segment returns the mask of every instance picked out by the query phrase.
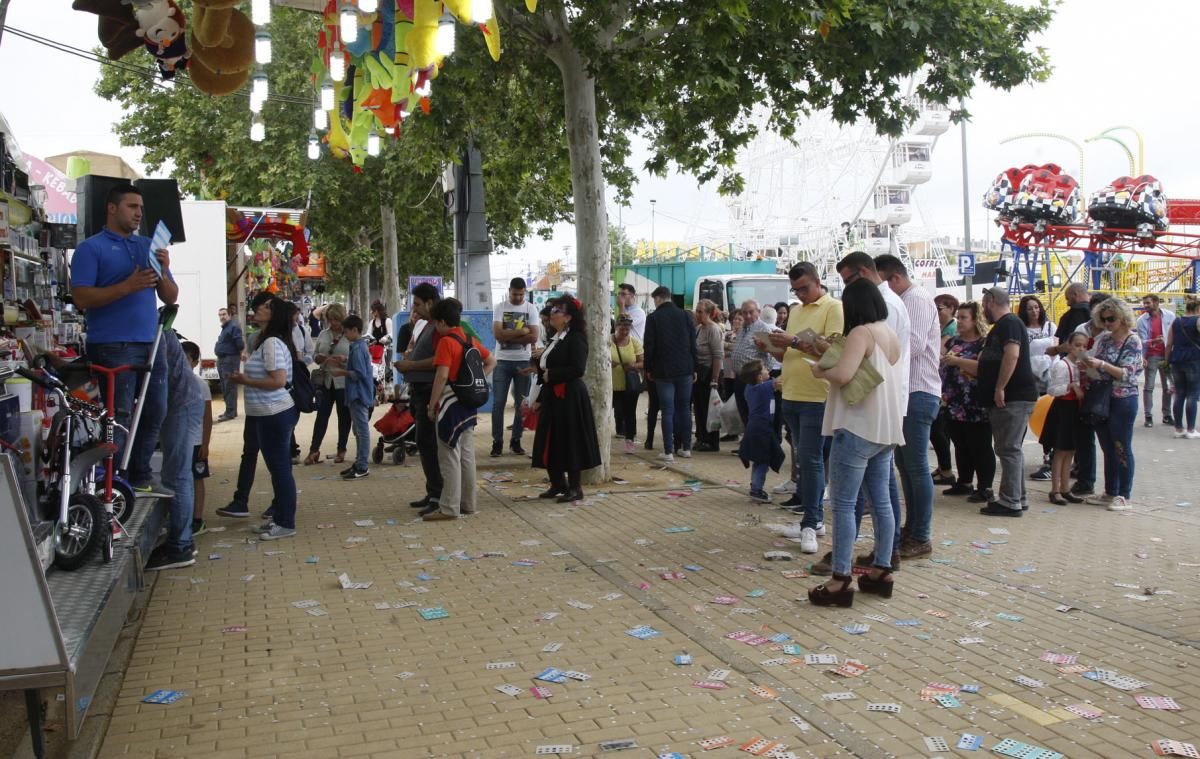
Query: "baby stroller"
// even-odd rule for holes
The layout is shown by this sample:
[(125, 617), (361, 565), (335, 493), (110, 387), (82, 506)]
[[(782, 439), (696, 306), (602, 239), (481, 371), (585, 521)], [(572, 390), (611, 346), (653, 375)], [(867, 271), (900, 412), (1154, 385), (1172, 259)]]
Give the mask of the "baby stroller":
[(376, 464), (381, 464), (386, 453), (390, 453), (392, 464), (402, 464), (407, 456), (417, 453), (415, 422), (409, 406), (407, 385), (405, 385), (385, 415), (375, 422), (374, 426), (380, 436), (372, 452), (372, 461)]
[(372, 368), (376, 400), (376, 404), (383, 404), (388, 398), (387, 388), (389, 371), (391, 364), (389, 359), (391, 340), (390, 334), (377, 342), (368, 337), (368, 348), (372, 363)]

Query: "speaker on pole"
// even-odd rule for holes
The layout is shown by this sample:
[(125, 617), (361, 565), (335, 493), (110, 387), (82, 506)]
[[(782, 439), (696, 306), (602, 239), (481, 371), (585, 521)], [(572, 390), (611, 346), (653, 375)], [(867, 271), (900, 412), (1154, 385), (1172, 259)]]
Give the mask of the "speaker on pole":
[(152, 236), (160, 220), (165, 222), (171, 234), (171, 243), (187, 242), (181, 212), (178, 184), (175, 179), (138, 179), (132, 183), (143, 195), (144, 210), (140, 233), (148, 237)]

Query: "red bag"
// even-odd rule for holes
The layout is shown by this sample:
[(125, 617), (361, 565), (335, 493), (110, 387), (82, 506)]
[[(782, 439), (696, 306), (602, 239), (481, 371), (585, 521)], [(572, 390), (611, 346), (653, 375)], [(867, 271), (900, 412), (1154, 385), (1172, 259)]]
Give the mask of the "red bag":
[(402, 408), (398, 405), (393, 404), (385, 415), (374, 423), (374, 427), (382, 436), (389, 437), (403, 433), (414, 423), (414, 418), (408, 408)]
[(533, 409), (531, 405), (526, 404), (522, 406), (521, 412), (522, 416), (522, 422), (524, 430), (536, 430), (538, 423), (539, 411)]
[(380, 344), (373, 344), (368, 347), (369, 354), (373, 363), (377, 364), (381, 362), (385, 353), (385, 346)]

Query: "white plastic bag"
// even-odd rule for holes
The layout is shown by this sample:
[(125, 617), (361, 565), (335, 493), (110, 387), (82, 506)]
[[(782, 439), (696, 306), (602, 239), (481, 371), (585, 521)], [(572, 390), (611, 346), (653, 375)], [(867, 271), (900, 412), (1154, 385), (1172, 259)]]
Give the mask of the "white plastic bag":
[(714, 388), (710, 391), (709, 407), (709, 411), (707, 419), (707, 432), (719, 432), (722, 428), (722, 421), (720, 411), (722, 404), (718, 390)]
[(723, 402), (720, 408), (720, 412), (721, 428), (724, 434), (740, 434), (745, 431), (737, 406), (735, 396), (731, 394), (729, 398)]

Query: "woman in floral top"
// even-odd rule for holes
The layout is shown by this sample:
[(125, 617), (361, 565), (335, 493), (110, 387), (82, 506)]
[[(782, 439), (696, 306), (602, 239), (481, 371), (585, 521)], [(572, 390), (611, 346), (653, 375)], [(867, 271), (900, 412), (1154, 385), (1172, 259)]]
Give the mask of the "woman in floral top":
[(1111, 394), (1108, 419), (1095, 422), (1095, 428), (1104, 458), (1105, 493), (1087, 499), (1088, 503), (1107, 506), (1109, 511), (1126, 511), (1132, 508), (1129, 502), (1135, 470), (1132, 434), (1138, 411), (1138, 382), (1143, 370), (1142, 343), (1136, 331), (1133, 313), (1129, 305), (1118, 298), (1109, 298), (1095, 307), (1093, 321), (1108, 330), (1096, 339), (1091, 358), (1086, 361), (1085, 387), (1097, 381), (1111, 380)]
[[(949, 339), (941, 361), (942, 397), (949, 416), (950, 437), (954, 444), (958, 475), (956, 484), (944, 491), (944, 495), (967, 495), (970, 502), (985, 503), (993, 500), (993, 487), (996, 465), (988, 414), (977, 394), (978, 357), (984, 345), (984, 324), (978, 302), (967, 302), (959, 305), (956, 314), (957, 334)], [(972, 489), (973, 475), (977, 481), (977, 489)]]

